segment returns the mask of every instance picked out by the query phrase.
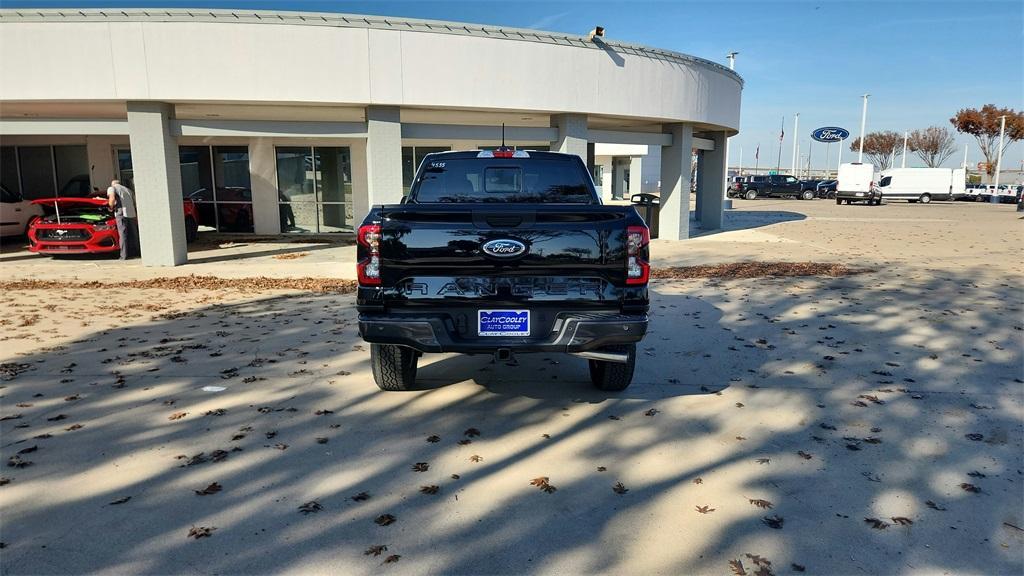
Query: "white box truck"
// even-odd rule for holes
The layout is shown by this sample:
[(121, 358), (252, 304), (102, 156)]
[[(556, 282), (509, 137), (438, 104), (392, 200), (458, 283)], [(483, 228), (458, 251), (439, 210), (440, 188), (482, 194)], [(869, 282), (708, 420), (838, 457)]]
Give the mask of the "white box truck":
[(911, 203), (928, 203), (933, 200), (950, 200), (960, 197), (965, 194), (966, 181), (966, 171), (962, 169), (936, 168), (897, 168), (883, 171), (877, 186), (882, 198), (889, 200), (906, 200)]
[(881, 202), (874, 179), (874, 166), (870, 164), (858, 163), (844, 163), (839, 166), (836, 199), (837, 204), (866, 201), (868, 205), (877, 204)]

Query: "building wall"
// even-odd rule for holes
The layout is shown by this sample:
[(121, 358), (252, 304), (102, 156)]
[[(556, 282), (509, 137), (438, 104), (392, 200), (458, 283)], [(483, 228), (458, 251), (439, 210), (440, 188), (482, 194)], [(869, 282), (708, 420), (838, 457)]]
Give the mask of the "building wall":
[(20, 16), (10, 9), (0, 14), (0, 101), (57, 100), (86, 101), (152, 100), (177, 101), (290, 102), (529, 110), (614, 115), (700, 123), (738, 130), (741, 80), (724, 67), (691, 57), (679, 59), (610, 42), (599, 44), (580, 39), (569, 45), (535, 40), (500, 30), (464, 35), (426, 31), (384, 30), (364, 27), (268, 23), (281, 20), (269, 17), (256, 24), (234, 18), (163, 22), (158, 15), (131, 20), (110, 16), (58, 16), (52, 11), (38, 11), (48, 17)]

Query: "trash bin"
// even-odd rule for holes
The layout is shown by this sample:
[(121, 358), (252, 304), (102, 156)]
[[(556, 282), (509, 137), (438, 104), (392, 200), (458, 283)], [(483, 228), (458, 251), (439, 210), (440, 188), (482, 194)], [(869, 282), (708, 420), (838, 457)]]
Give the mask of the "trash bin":
[(638, 193), (631, 196), (631, 203), (640, 215), (649, 228), (651, 239), (658, 238), (659, 222), (660, 200), (658, 195), (647, 193)]

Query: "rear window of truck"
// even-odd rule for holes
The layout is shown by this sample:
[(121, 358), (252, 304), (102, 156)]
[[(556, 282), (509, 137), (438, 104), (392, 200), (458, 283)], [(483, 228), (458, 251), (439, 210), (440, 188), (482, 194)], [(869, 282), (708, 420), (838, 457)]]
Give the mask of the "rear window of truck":
[(582, 166), (570, 160), (561, 160), (534, 158), (446, 158), (441, 157), (425, 159), (419, 176), (410, 195), (410, 201), (417, 203), (559, 203), (592, 204), (596, 202), (588, 177)]

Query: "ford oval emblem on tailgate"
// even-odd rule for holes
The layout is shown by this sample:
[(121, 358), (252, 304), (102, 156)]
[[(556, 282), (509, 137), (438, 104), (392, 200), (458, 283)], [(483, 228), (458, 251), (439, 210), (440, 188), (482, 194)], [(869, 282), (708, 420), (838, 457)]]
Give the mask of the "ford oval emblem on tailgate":
[(524, 254), (527, 250), (526, 245), (520, 241), (509, 239), (499, 239), (486, 242), (482, 246), (483, 252), (491, 256), (502, 258), (508, 258), (518, 256)]

